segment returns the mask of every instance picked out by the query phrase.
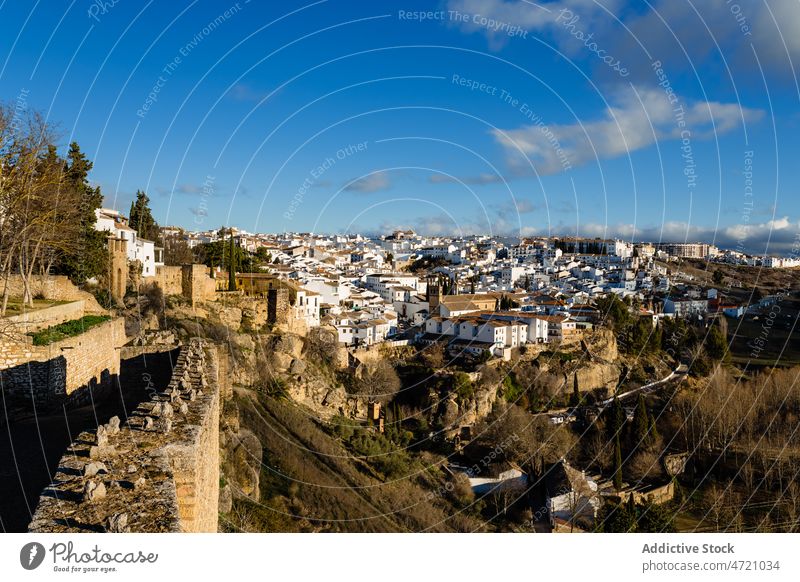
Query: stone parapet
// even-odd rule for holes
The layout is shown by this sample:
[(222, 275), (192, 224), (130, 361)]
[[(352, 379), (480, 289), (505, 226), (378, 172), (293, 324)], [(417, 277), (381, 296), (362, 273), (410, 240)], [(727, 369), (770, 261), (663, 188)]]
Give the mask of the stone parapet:
[(216, 532), (218, 519), (220, 381), (217, 349), (202, 340), (193, 339), (189, 344), (180, 348), (168, 387), (139, 405), (122, 426), (116, 416), (95, 431), (82, 433), (63, 457), (52, 483), (42, 494), (29, 530), (33, 532), (127, 531), (134, 532)]

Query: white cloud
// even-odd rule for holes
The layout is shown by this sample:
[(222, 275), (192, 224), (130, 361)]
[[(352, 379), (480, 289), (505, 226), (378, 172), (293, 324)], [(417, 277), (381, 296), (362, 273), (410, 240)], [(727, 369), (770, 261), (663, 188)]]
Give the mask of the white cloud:
[[(593, 223), (580, 224), (577, 235), (587, 237), (617, 237), (628, 240), (658, 242), (704, 242), (713, 243), (723, 248), (738, 250), (754, 254), (772, 253), (770, 254), (788, 253), (800, 236), (800, 221), (792, 222), (788, 215), (761, 223), (752, 223), (748, 225), (732, 225), (716, 229), (712, 227), (678, 221), (669, 221), (662, 224), (637, 225), (628, 223), (611, 224)], [(557, 225), (551, 228), (554, 234), (563, 233), (575, 234), (575, 226)]]
[(703, 242), (714, 243), (720, 247), (755, 254), (787, 254), (793, 251), (800, 240), (800, 220), (793, 221), (786, 216), (764, 222), (747, 225), (734, 225), (716, 229), (712, 227), (679, 221), (669, 221), (662, 224), (647, 224), (639, 225), (628, 223), (605, 224), (595, 222), (579, 223), (559, 222), (545, 227), (520, 224), (517, 219), (509, 220), (501, 216), (492, 219), (491, 224), (487, 224), (484, 216), (482, 220), (460, 219), (443, 214), (419, 217), (402, 224), (391, 222), (384, 222), (376, 232), (385, 233), (400, 228), (413, 228), (416, 232), (428, 236), (455, 236), (490, 233), (495, 236), (549, 236), (564, 235), (588, 237), (620, 238), (624, 240), (656, 242)]
[[(593, 58), (582, 42), (574, 37), (564, 25), (564, 19), (556, 21), (562, 10), (568, 10), (579, 17), (576, 27), (586, 34), (591, 34), (601, 48), (621, 59), (622, 64), (652, 78), (647, 68), (654, 58), (669, 63), (681, 63), (681, 68), (687, 68), (685, 51), (695, 66), (702, 65), (719, 48), (737, 75), (759, 73), (752, 53), (757, 53), (760, 62), (768, 71), (783, 76), (791, 76), (793, 70), (789, 58), (797, 65), (800, 60), (800, 5), (797, 0), (775, 0), (751, 2), (744, 0), (705, 0), (698, 2), (667, 0), (652, 0), (649, 6), (626, 6), (619, 0), (555, 0), (535, 3), (527, 0), (448, 0), (447, 8), (518, 25), (529, 31), (550, 34), (560, 51), (574, 57), (584, 54), (588, 60)], [(509, 42), (504, 36), (468, 19), (458, 25), (466, 32), (481, 32), (487, 36), (490, 48), (497, 49)], [(604, 72), (603, 65), (599, 61), (594, 65), (598, 71)], [(711, 61), (718, 68), (718, 56)]]
[(671, 104), (666, 93), (659, 88), (640, 88), (634, 91), (624, 90), (616, 93), (602, 118), (592, 121), (550, 125), (536, 124), (509, 130), (492, 130), (495, 139), (506, 148), (512, 166), (523, 170), (528, 162), (520, 156), (520, 150), (529, 158), (539, 173), (550, 174), (561, 171), (567, 162), (570, 167), (583, 165), (597, 159), (613, 158), (642, 149), (658, 141), (680, 138), (683, 129), (678, 124), (675, 107), (683, 106), (683, 118), (692, 138), (705, 139), (731, 131), (744, 122), (755, 122), (763, 116), (763, 111), (744, 107), (731, 103), (678, 100), (675, 104)]

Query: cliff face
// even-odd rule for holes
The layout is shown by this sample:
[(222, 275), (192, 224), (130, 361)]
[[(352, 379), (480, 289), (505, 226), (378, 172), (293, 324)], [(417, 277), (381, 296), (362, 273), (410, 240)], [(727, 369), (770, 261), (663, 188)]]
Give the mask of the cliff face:
[(305, 408), (285, 399), (276, 399), (246, 389), (235, 394), (240, 430), (253, 435), (260, 445), (261, 460), (257, 496), (235, 494), (232, 503), (222, 511), (221, 527), (226, 531), (341, 532), (482, 531), (487, 526), (452, 498), (453, 486), (447, 473), (440, 469), (446, 459), (419, 457), (404, 475), (390, 478), (377, 474), (371, 464), (371, 456), (356, 455), (326, 429), (326, 425)]

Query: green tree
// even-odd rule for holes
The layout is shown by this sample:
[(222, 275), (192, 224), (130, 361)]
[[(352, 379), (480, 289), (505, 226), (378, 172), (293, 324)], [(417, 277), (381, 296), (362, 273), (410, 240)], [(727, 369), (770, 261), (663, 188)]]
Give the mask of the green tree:
[(265, 266), (271, 264), (272, 260), (272, 255), (266, 247), (260, 247), (256, 249), (254, 260), (254, 267), (259, 270), (261, 266)]
[(615, 331), (624, 331), (630, 325), (632, 318), (628, 305), (617, 296), (613, 294), (600, 298), (596, 301), (597, 307), (603, 316)]
[(649, 418), (648, 439), (648, 445), (654, 445), (660, 441), (660, 435), (657, 429), (655, 418), (652, 414)]
[(95, 230), (96, 218), (95, 211), (101, 207), (103, 198), (100, 189), (89, 184), (88, 175), (94, 165), (85, 156), (76, 141), (70, 144), (64, 169), (64, 188), (72, 189), (79, 203), (79, 233), (73, 249), (59, 257), (54, 265), (55, 270), (59, 273), (67, 275), (74, 284), (83, 284), (87, 279), (104, 275), (108, 269), (107, 233)]
[[(230, 241), (227, 239), (202, 244), (195, 247), (198, 260), (210, 267), (217, 267), (228, 268), (230, 264)], [(254, 264), (253, 258), (249, 252), (238, 246), (234, 245), (233, 253), (237, 269), (237, 272), (253, 272)]]
[(156, 241), (159, 235), (159, 227), (152, 215), (149, 205), (150, 199), (143, 191), (139, 190), (136, 194), (136, 199), (132, 204), (129, 219), (129, 227), (136, 231), (139, 238)]
[(622, 471), (623, 467), (620, 438), (617, 435), (614, 442), (614, 464), (613, 481), (614, 487), (618, 490), (622, 490), (623, 482)]
[(642, 506), (637, 506), (636, 530), (641, 533), (671, 533), (675, 532), (675, 527), (673, 523), (674, 513), (663, 506), (652, 503), (648, 503)]
[(229, 255), (228, 253), (229, 261), (228, 267), (229, 279), (229, 283), (228, 290), (236, 290), (236, 281), (235, 277), (236, 271), (236, 247), (233, 233), (231, 232), (229, 240)]
[(606, 408), (603, 414), (605, 421), (605, 425), (607, 441), (610, 442), (614, 439), (620, 436), (623, 431), (624, 426), (626, 422), (626, 414), (619, 400), (615, 397), (612, 402), (611, 405)]
[(519, 303), (507, 295), (503, 294), (500, 299), (499, 304), (499, 310), (504, 311), (510, 309), (519, 307)]
[(636, 409), (634, 415), (631, 433), (631, 449), (634, 450), (643, 446), (647, 441), (650, 422), (649, 421), (649, 416), (644, 397), (640, 392), (638, 396)]
[(712, 324), (708, 332), (705, 342), (706, 353), (715, 361), (728, 361), (730, 356), (726, 339), (724, 335), (717, 324)]
[(623, 503), (605, 503), (598, 514), (596, 531), (608, 533), (626, 533), (635, 532), (637, 524), (636, 515), (632, 514), (627, 504)]
[(717, 285), (721, 285), (723, 283), (724, 279), (724, 274), (720, 269), (716, 269), (713, 273), (712, 275), (712, 279), (713, 283)]

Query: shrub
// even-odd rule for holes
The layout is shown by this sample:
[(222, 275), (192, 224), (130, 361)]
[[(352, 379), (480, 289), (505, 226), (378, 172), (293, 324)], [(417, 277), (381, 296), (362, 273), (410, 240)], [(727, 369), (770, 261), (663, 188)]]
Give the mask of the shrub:
[(316, 363), (329, 366), (334, 362), (338, 345), (338, 338), (336, 334), (333, 330), (326, 328), (318, 327), (312, 329), (306, 338), (305, 345), (307, 357)]
[(159, 317), (159, 318), (163, 316), (165, 307), (165, 299), (163, 291), (159, 286), (154, 284), (148, 286), (144, 293), (146, 303), (143, 310), (145, 314), (152, 313)]
[(474, 386), (469, 376), (463, 372), (455, 372), (453, 376), (453, 388), (460, 402), (464, 402), (470, 399), (474, 394)]
[(113, 298), (109, 289), (101, 288), (97, 288), (92, 291), (93, 295), (97, 301), (100, 306), (107, 309), (113, 306)]

